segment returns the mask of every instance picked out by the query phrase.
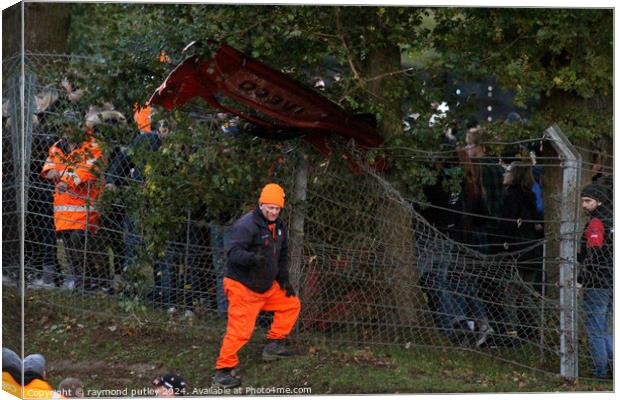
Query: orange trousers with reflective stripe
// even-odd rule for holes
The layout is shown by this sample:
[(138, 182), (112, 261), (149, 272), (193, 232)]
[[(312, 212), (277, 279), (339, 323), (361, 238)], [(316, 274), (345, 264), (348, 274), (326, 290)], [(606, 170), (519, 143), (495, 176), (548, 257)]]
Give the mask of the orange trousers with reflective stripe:
[(227, 329), (222, 344), (219, 356), (216, 362), (216, 369), (225, 368), (232, 368), (239, 364), (237, 353), (250, 339), (260, 310), (274, 312), (273, 322), (267, 335), (267, 339), (284, 339), (294, 327), (301, 309), (301, 304), (297, 296), (286, 297), (285, 291), (280, 288), (279, 284), (275, 281), (270, 289), (264, 293), (258, 293), (249, 289), (241, 283), (229, 278), (224, 278), (224, 288), (228, 301), (228, 316)]

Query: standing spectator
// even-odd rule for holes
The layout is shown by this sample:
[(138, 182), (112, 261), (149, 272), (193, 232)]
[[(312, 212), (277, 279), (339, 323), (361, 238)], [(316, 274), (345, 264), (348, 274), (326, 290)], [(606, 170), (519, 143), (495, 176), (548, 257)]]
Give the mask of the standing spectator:
[(185, 310), (184, 315), (187, 319), (193, 317), (196, 303), (202, 300), (206, 303), (208, 309), (217, 309), (216, 296), (216, 278), (214, 268), (209, 268), (209, 265), (213, 265), (213, 258), (210, 253), (209, 249), (210, 243), (210, 230), (206, 218), (206, 208), (200, 207), (197, 211), (189, 213), (190, 220), (188, 223), (186, 233), (186, 267), (181, 280)]
[(228, 300), (228, 317), (227, 328), (216, 364), (216, 371), (213, 377), (213, 384), (218, 387), (229, 388), (239, 386), (242, 382), (231, 374), (232, 369), (239, 364), (237, 352), (250, 340), (260, 310), (274, 312), (273, 322), (267, 336), (268, 342), (262, 353), (263, 360), (269, 361), (294, 355), (284, 344), (284, 340), (294, 327), (301, 308), (301, 304), (289, 280), (288, 263), (288, 241), (286, 227), (279, 217), (281, 210), (284, 206), (285, 191), (279, 185), (271, 183), (265, 186), (262, 190), (257, 208), (241, 217), (232, 228), (229, 245), (227, 270), (224, 285)]
[(531, 283), (540, 284), (541, 280), (541, 247), (534, 245), (539, 236), (536, 231), (537, 215), (536, 197), (531, 188), (534, 180), (531, 165), (514, 162), (506, 170), (503, 181), (505, 188), (503, 203), (503, 210), (501, 215), (503, 219), (500, 223), (500, 231), (502, 235), (504, 251), (513, 253), (518, 251), (522, 252), (518, 258), (518, 271), (524, 280)]
[(3, 98), (2, 107), (2, 133), (1, 137), (2, 147), (2, 239), (3, 246), (2, 251), (2, 285), (21, 286), (20, 277), (22, 266), (20, 244), (20, 233), (21, 229), (19, 221), (21, 216), (18, 210), (18, 200), (21, 189), (17, 178), (20, 172), (17, 164), (21, 153), (18, 149), (18, 142), (22, 137), (12, 120), (11, 114), (16, 112), (14, 103)]
[(15, 396), (21, 399), (22, 391), (22, 387), (21, 383), (22, 375), (22, 360), (15, 352), (3, 346), (2, 351), (2, 389)]
[(58, 92), (52, 85), (48, 85), (39, 93), (35, 96), (37, 124), (33, 124), (32, 139), (29, 153), (29, 171), (27, 175), (27, 199), (25, 229), (26, 280), (29, 288), (50, 288), (55, 286), (55, 279), (59, 270), (56, 252), (56, 238), (54, 230), (53, 213), (53, 199), (54, 185), (41, 176), (40, 172), (47, 157), (50, 146), (58, 140), (57, 130), (51, 117), (58, 112), (59, 102)]
[(480, 127), (477, 122), (471, 121), (465, 138), (466, 144), (465, 150), (472, 163), (477, 165), (481, 172), (482, 187), (484, 191), (484, 195), (486, 206), (488, 213), (491, 218), (485, 219), (485, 230), (489, 245), (486, 249), (489, 254), (496, 252), (498, 248), (492, 244), (497, 242), (498, 227), (496, 218), (501, 216), (503, 208), (503, 187), (502, 183), (503, 179), (503, 170), (497, 157), (487, 155), (483, 141), (487, 134), (486, 130)]
[(158, 377), (154, 379), (153, 383), (156, 387), (156, 396), (161, 397), (166, 397), (183, 396), (188, 395), (187, 390), (188, 385), (185, 379), (181, 376), (177, 374), (170, 373), (165, 375)]
[[(479, 165), (475, 164), (469, 157), (466, 151), (460, 150), (457, 153), (463, 169), (462, 193), (463, 197), (463, 213), (456, 228), (459, 241), (474, 250), (483, 254), (487, 252), (488, 244), (486, 233), (486, 224), (489, 214), (486, 199), (486, 195), (482, 181), (482, 173)], [(455, 273), (451, 278), (453, 286), (461, 299), (460, 303), (464, 308), (459, 312), (474, 320), (478, 335), (475, 341), (475, 347), (482, 346), (486, 341), (488, 336), (493, 333), (493, 329), (489, 324), (486, 307), (480, 297), (480, 278), (483, 271), (478, 268), (476, 259), (473, 257), (465, 262), (461, 270)]]
[[(100, 242), (104, 252), (107, 254), (108, 247), (112, 250), (113, 258), (113, 267), (114, 279), (112, 284), (110, 290), (116, 289), (115, 285), (118, 281), (122, 272), (122, 265), (125, 253), (124, 248), (123, 234), (124, 228), (124, 210), (120, 202), (113, 199), (101, 213), (101, 223), (99, 233)], [(113, 109), (113, 105), (109, 104), (105, 108), (93, 107), (91, 106), (86, 117), (86, 127), (92, 131), (93, 135), (98, 136), (105, 135), (110, 133), (109, 129), (121, 128), (122, 132), (126, 132), (126, 120), (123, 114)], [(120, 150), (117, 146), (112, 146), (112, 151), (108, 159), (114, 159)], [(106, 189), (110, 190), (110, 185), (108, 185), (106, 180)], [(111, 196), (106, 192), (106, 198)]]
[(583, 308), (586, 319), (585, 323), (591, 356), (593, 361), (593, 376), (597, 378), (611, 378), (613, 369), (613, 322), (611, 325), (613, 308), (613, 211), (609, 207), (609, 192), (606, 188), (596, 183), (591, 183), (583, 188), (581, 193), (582, 209), (590, 217), (581, 240), (581, 247), (578, 259), (582, 267), (579, 277), (579, 282), (584, 287)]
[[(123, 209), (118, 202), (112, 201), (106, 209), (101, 211), (101, 223), (99, 231), (99, 237), (102, 249), (107, 255), (107, 248), (110, 247), (113, 255), (114, 277), (120, 276), (122, 269), (122, 263), (124, 254), (123, 235)], [(115, 110), (113, 105), (106, 103), (105, 107), (97, 107), (91, 106), (86, 116), (86, 127), (96, 136), (106, 135), (109, 131), (106, 130), (116, 127), (120, 127), (124, 131), (126, 127), (126, 120), (122, 113)], [(111, 160), (119, 150), (118, 148), (113, 148), (110, 157)], [(109, 188), (107, 184), (105, 188)]]
[(57, 235), (62, 238), (66, 250), (69, 267), (68, 275), (64, 283), (65, 287), (71, 289), (78, 286), (88, 289), (96, 289), (99, 285), (95, 278), (102, 273), (97, 270), (97, 264), (92, 252), (96, 247), (92, 235), (96, 234), (99, 224), (99, 214), (93, 205), (101, 193), (102, 182), (98, 174), (101, 151), (95, 139), (88, 132), (82, 142), (78, 137), (81, 133), (77, 131), (75, 115), (67, 115), (65, 123), (62, 129), (62, 139), (53, 144), (49, 150), (49, 155), (42, 169), (41, 176), (55, 183), (54, 202), (54, 222)]
[(507, 306), (503, 315), (507, 320), (507, 330), (521, 337), (531, 338), (534, 333), (533, 327), (537, 320), (534, 311), (538, 307), (530, 301), (530, 296), (517, 294), (518, 282), (513, 279), (518, 275), (526, 283), (541, 293), (542, 285), (542, 244), (536, 229), (537, 217), (536, 199), (532, 189), (533, 180), (531, 165), (514, 162), (506, 170), (504, 175), (505, 195), (504, 193), (502, 220), (500, 224), (500, 231), (503, 236), (503, 247), (505, 252), (514, 253), (515, 261), (515, 268), (508, 273), (512, 277), (505, 288)]
[[(169, 132), (168, 127), (162, 126), (155, 133), (150, 131), (150, 112), (149, 114), (149, 125), (142, 125), (142, 128), (127, 147), (118, 151), (112, 159), (105, 173), (106, 183), (106, 189), (112, 191), (122, 188), (126, 188), (133, 183), (140, 184), (144, 183), (144, 178), (143, 171), (144, 167), (143, 163), (138, 162), (138, 159), (143, 159), (146, 153), (158, 151), (163, 141)], [(140, 239), (136, 232), (138, 219), (136, 215), (138, 210), (134, 210), (128, 209), (127, 204), (124, 203), (125, 210), (123, 219), (124, 231), (124, 259), (122, 263), (122, 271), (125, 272), (131, 270), (135, 261), (136, 250), (140, 242)]]
[(451, 340), (455, 343), (460, 344), (461, 340), (466, 339), (465, 333), (469, 331), (465, 316), (462, 312), (464, 309), (450, 284), (451, 277), (457, 263), (454, 256), (458, 250), (454, 242), (457, 237), (455, 230), (462, 215), (462, 194), (448, 191), (443, 187), (455, 167), (443, 162), (439, 167), (438, 175), (434, 185), (424, 186), (424, 192), (428, 205), (424, 208), (420, 212), (428, 222), (437, 228), (444, 236), (429, 237), (419, 234), (416, 239), (417, 259), (417, 264), (420, 274), (420, 284), (425, 293), (437, 327)]

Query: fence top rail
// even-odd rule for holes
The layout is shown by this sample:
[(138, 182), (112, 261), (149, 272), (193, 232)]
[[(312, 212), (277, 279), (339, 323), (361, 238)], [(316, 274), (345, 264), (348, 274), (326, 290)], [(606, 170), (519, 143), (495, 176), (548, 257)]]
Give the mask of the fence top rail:
[(543, 137), (551, 139), (549, 140), (557, 151), (568, 160), (581, 160), (581, 155), (574, 147), (562, 131), (557, 124), (555, 124), (546, 129)]

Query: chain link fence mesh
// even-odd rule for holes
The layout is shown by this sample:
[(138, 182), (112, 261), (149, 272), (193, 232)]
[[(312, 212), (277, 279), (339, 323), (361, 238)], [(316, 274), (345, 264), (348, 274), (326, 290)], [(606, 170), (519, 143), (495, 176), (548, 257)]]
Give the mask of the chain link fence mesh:
[[(501, 180), (503, 171), (495, 159), (469, 159), (454, 152), (428, 154), (409, 149), (384, 149), (387, 159), (405, 159), (446, 172), (434, 182), (444, 196), (440, 201), (429, 195), (414, 199), (403, 196), (398, 183), (374, 171), (346, 145), (333, 143), (334, 156), (327, 160), (308, 156), (309, 150), (296, 140), (280, 146), (258, 144), (273, 178), (287, 189), (287, 206), (282, 214), (290, 229), (290, 270), (303, 305), (295, 335), (306, 340), (467, 349), (533, 369), (556, 373), (560, 372), (561, 340), (559, 273), (560, 211), (568, 197), (579, 202), (579, 193), (561, 193), (562, 160), (552, 151), (538, 157), (537, 169), (544, 170), (539, 181), (544, 190), (544, 217), (532, 213), (510, 218), (510, 210), (520, 209), (519, 197), (500, 196), (508, 202), (494, 211), (483, 212), (466, 186), (454, 186), (452, 177), (490, 174)], [(100, 142), (105, 157), (90, 167), (95, 177), (89, 187), (107, 184), (99, 197), (90, 192), (84, 197), (95, 200), (92, 211), (99, 214), (99, 229), (57, 234), (54, 225), (54, 183), (40, 174), (70, 115), (67, 111), (81, 112), (78, 102), (60, 84), (66, 69), (98, 60), (28, 53), (25, 60), (25, 103), (20, 102), (20, 59), (3, 61), (3, 284), (9, 286), (19, 280), (22, 214), (24, 253), (23, 267), (26, 290), (48, 289), (50, 305), (98, 313), (110, 312), (106, 306), (114, 302), (124, 305), (127, 313), (137, 313), (149, 323), (157, 323), (150, 310), (158, 308), (193, 319), (211, 330), (211, 319), (225, 316), (227, 306), (222, 284), (226, 261), (225, 245), (230, 225), (206, 219), (204, 210), (186, 209), (171, 217), (178, 227), (160, 248), (154, 247), (142, 224), (153, 211), (134, 194), (150, 188), (136, 159), (158, 152), (157, 135), (136, 134), (132, 121), (127, 124), (127, 135), (136, 137), (124, 147)], [(578, 340), (580, 375), (589, 373), (594, 349), (589, 347), (586, 333), (594, 324), (579, 308)], [(230, 128), (232, 124), (207, 113), (190, 116), (198, 122), (211, 124), (215, 137)], [(20, 131), (21, 106), (25, 117), (23, 136)], [(351, 163), (356, 163), (365, 173), (355, 173)], [(239, 198), (230, 201), (252, 203), (253, 199)], [(228, 221), (242, 215), (242, 207)], [(614, 170), (603, 166), (606, 176)], [(350, 154), (347, 160), (337, 155)], [(573, 238), (579, 240), (581, 230)]]

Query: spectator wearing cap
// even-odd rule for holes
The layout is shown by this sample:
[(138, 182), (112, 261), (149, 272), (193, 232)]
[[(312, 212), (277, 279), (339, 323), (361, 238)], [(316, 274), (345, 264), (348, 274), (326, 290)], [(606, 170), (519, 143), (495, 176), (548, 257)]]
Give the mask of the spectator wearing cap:
[(188, 385), (185, 379), (181, 376), (177, 374), (170, 373), (165, 375), (158, 377), (154, 379), (153, 383), (156, 387), (156, 396), (161, 397), (166, 397), (183, 396), (188, 395), (187, 390)]
[(58, 390), (63, 397), (68, 398), (81, 398), (85, 397), (84, 386), (83, 382), (80, 379), (69, 377), (61, 381), (58, 387)]
[(582, 190), (581, 195), (582, 208), (588, 216), (588, 221), (583, 233), (578, 261), (582, 264), (578, 282), (584, 287), (583, 306), (585, 317), (585, 324), (593, 366), (592, 375), (596, 378), (611, 378), (611, 372), (613, 368), (613, 329), (609, 324), (613, 310), (613, 212), (611, 208), (608, 188), (596, 183), (587, 184)]
[(217, 361), (213, 384), (218, 387), (231, 388), (241, 385), (241, 380), (232, 375), (232, 369), (239, 364), (237, 353), (249, 340), (252, 334), (258, 314), (262, 310), (274, 313), (273, 321), (267, 335), (267, 343), (262, 352), (262, 360), (269, 361), (294, 355), (285, 345), (284, 341), (295, 325), (301, 308), (301, 304), (289, 280), (288, 261), (288, 240), (286, 226), (279, 216), (284, 205), (285, 195), (283, 188), (271, 182), (263, 188), (256, 208), (239, 219), (232, 227), (228, 247), (228, 261), (224, 286), (228, 301), (228, 317), (227, 328)]
[(2, 349), (2, 389), (17, 397), (22, 397), (22, 385), (20, 384), (22, 377), (22, 360), (16, 353), (8, 348), (4, 347)]
[(39, 354), (32, 354), (24, 358), (23, 362), (24, 382), (24, 398), (35, 399), (48, 398), (64, 398), (53, 390), (47, 381), (46, 361), (43, 355)]

